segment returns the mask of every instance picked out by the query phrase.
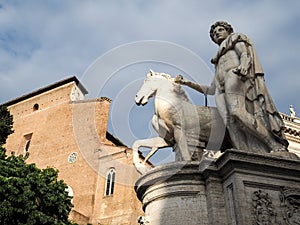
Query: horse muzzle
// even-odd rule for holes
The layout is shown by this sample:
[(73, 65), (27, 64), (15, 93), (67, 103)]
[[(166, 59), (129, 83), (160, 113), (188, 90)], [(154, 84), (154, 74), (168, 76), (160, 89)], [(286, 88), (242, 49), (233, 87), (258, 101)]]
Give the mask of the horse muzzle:
[(136, 95), (135, 100), (135, 101), (138, 106), (142, 105), (146, 105), (148, 102), (148, 98), (147, 98), (144, 96), (140, 98), (138, 95)]

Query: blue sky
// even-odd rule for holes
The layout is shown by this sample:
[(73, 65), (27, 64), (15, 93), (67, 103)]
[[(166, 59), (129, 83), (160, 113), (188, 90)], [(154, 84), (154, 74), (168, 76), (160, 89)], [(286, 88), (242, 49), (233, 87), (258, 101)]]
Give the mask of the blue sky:
[[(246, 33), (254, 42), (265, 73), (266, 83), (279, 111), (288, 114), (290, 103), (300, 115), (299, 89), (300, 79), (299, 73), (300, 31), (300, 1), (290, 0), (274, 1), (270, 0), (252, 1), (215, 0), (207, 1), (190, 0), (114, 1), (90, 0), (83, 1), (77, 0), (50, 0), (36, 1), (32, 0), (22, 1), (3, 0), (0, 4), (0, 104), (75, 74), (81, 80), (88, 90), (93, 89), (91, 79), (86, 74), (93, 64), (109, 51), (133, 42), (149, 40), (161, 41), (175, 44), (189, 50), (201, 59), (211, 73), (200, 81), (209, 84), (212, 78), (213, 68), (210, 62), (218, 47), (210, 40), (208, 33), (210, 25), (218, 20), (225, 20), (232, 24), (236, 32)], [(170, 66), (165, 63), (144, 63), (132, 63), (116, 69), (113, 74), (99, 74), (99, 76), (110, 77), (109, 82), (98, 90), (98, 95), (105, 95), (117, 102), (128, 102), (134, 106), (132, 96), (128, 95), (127, 99), (118, 101), (120, 95), (124, 96), (132, 81), (141, 82), (151, 66), (155, 70), (162, 70), (174, 76), (181, 72), (175, 65)], [(145, 109), (132, 107), (128, 111), (141, 111)], [(199, 94), (191, 93), (195, 98), (203, 99)], [(110, 126), (112, 132), (119, 129)], [(130, 140), (123, 141), (130, 145)], [(192, 77), (196, 74), (185, 74)], [(133, 116), (127, 114), (127, 119)], [(121, 105), (112, 107), (116, 109)], [(120, 139), (126, 139), (121, 135)], [(95, 97), (90, 94), (89, 98)], [(182, 60), (178, 57), (178, 62)]]

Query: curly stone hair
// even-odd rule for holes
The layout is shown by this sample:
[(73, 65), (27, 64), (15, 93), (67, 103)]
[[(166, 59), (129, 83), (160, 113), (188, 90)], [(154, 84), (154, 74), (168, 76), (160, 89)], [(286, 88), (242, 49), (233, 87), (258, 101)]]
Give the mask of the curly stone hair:
[(224, 21), (219, 21), (215, 22), (212, 26), (211, 24), (210, 35), (211, 39), (216, 43), (213, 37), (213, 33), (214, 29), (218, 26), (220, 26), (224, 27), (226, 31), (230, 34), (234, 32), (234, 31), (231, 25), (228, 23)]

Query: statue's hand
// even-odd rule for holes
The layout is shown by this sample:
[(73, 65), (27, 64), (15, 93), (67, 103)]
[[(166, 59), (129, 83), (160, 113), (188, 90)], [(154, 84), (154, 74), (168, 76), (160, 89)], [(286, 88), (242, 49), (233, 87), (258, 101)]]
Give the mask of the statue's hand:
[(185, 80), (182, 75), (177, 75), (174, 80), (175, 83), (180, 84), (185, 84)]
[(247, 73), (247, 69), (244, 68), (240, 66), (238, 66), (238, 67), (232, 70), (232, 72), (236, 74), (241, 77), (241, 78), (244, 82), (247, 78), (246, 77)]

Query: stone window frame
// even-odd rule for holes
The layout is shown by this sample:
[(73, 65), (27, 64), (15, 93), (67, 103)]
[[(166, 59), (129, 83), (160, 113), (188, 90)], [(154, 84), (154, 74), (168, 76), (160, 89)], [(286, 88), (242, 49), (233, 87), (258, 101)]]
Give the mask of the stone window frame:
[(73, 204), (74, 194), (73, 188), (71, 186), (67, 185), (67, 189), (66, 187), (65, 191), (68, 192), (68, 196), (72, 198), (71, 201), (72, 205)]
[(110, 168), (107, 173), (106, 176), (105, 189), (105, 193), (104, 191), (105, 196), (112, 196), (114, 192), (115, 186), (116, 175), (116, 171), (115, 168)]
[(29, 134), (24, 135), (25, 142), (24, 147), (24, 153), (30, 152), (29, 151), (29, 149), (33, 133), (29, 133)]

